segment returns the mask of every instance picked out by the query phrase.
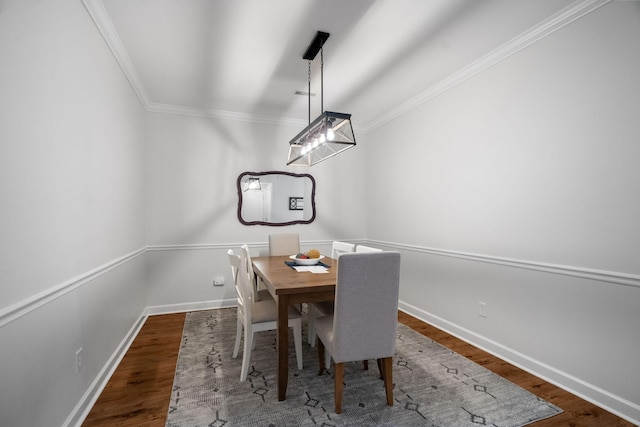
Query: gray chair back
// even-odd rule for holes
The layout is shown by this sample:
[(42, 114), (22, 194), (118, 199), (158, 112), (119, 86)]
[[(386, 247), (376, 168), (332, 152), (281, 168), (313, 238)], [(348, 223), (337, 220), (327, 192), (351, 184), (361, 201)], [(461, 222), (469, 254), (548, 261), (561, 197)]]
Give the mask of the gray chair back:
[(341, 255), (337, 273), (333, 327), (334, 345), (332, 355), (335, 362), (343, 362), (394, 357), (395, 347), (399, 291), (400, 253), (393, 251), (367, 253), (346, 253)]

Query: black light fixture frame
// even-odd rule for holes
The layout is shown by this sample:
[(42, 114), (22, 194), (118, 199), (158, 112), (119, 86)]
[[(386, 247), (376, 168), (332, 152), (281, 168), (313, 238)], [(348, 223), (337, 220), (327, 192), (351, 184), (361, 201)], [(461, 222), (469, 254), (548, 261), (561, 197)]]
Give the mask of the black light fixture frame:
[[(309, 64), (308, 95), (308, 126), (299, 133), (290, 142), (288, 165), (294, 164), (299, 165), (311, 166), (356, 145), (355, 138), (350, 120), (351, 114), (324, 111), (323, 102), (323, 58), (321, 64), (321, 108), (322, 114), (312, 122), (310, 117), (311, 107), (311, 94), (310, 61)], [(302, 58), (308, 61), (314, 60), (318, 53), (322, 52), (323, 46), (330, 34), (319, 30), (304, 54)], [(329, 135), (331, 131), (331, 140), (324, 140), (324, 136), (321, 144), (317, 144), (307, 150), (306, 147), (315, 136), (317, 140), (319, 133)]]

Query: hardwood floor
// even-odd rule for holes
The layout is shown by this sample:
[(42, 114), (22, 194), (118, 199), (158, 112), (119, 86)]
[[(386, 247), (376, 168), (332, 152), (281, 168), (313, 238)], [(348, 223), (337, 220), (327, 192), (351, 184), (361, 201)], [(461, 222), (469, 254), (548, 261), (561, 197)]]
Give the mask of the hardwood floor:
[[(149, 317), (83, 424), (84, 427), (109, 426), (164, 427), (166, 420), (173, 379), (185, 316), (181, 313)], [(561, 426), (592, 427), (632, 427), (632, 424), (602, 409), (532, 375), (409, 315), (399, 312), (399, 321), (426, 336), (526, 389), (540, 397), (564, 409), (562, 414), (529, 425), (536, 427), (557, 427)]]
[(120, 426), (153, 427), (164, 427), (166, 419), (178, 354), (186, 313), (166, 315), (150, 316), (147, 320), (85, 420), (82, 426), (108, 427)]

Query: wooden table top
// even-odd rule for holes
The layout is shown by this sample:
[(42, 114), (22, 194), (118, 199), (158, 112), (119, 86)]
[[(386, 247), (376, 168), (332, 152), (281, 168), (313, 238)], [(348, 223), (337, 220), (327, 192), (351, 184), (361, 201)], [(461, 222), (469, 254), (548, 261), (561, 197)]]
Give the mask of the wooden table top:
[(271, 257), (258, 257), (252, 258), (254, 272), (260, 277), (268, 288), (277, 295), (330, 291), (334, 291), (336, 283), (336, 273), (337, 261), (329, 257), (322, 258), (322, 262), (329, 266), (329, 272), (323, 274), (307, 272), (299, 272), (287, 265), (284, 261), (291, 261), (288, 256), (275, 256)]

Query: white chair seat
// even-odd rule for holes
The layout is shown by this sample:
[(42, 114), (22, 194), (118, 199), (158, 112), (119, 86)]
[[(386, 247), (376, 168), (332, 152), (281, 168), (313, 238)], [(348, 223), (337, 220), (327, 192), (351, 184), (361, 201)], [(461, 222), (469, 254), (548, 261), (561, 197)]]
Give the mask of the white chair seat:
[[(262, 300), (251, 304), (252, 318), (254, 323), (277, 322), (277, 305), (274, 299)], [(293, 306), (289, 306), (289, 319), (296, 319), (301, 317), (300, 311)]]

